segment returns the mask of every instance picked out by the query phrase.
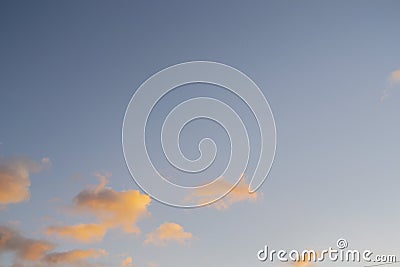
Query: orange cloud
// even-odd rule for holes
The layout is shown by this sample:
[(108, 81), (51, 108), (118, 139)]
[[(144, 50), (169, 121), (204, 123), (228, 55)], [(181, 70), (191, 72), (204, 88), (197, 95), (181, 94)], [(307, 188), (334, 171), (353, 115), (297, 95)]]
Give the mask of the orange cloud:
[(133, 262), (131, 257), (126, 257), (122, 262), (122, 267), (131, 267), (133, 266), (132, 262)]
[(46, 229), (45, 233), (48, 235), (54, 235), (60, 238), (70, 239), (75, 241), (87, 243), (101, 241), (105, 235), (108, 229), (120, 227), (125, 233), (139, 233), (140, 229), (136, 225), (137, 221), (148, 214), (147, 208), (151, 201), (150, 197), (146, 194), (142, 194), (137, 190), (131, 190), (119, 192), (107, 187), (107, 180), (105, 176), (100, 176), (100, 182), (97, 186), (81, 191), (73, 200), (74, 204), (72, 208), (75, 211), (80, 213), (91, 214), (96, 217), (98, 223), (84, 224), (79, 224), (67, 226), (51, 226)]
[(294, 265), (296, 267), (307, 267), (311, 266), (309, 262), (307, 261), (297, 261), (299, 262), (295, 262)]
[(396, 70), (392, 72), (391, 73), (389, 77), (389, 81), (393, 83), (395, 83), (400, 82), (400, 69)]
[(100, 224), (76, 224), (78, 225), (66, 226), (51, 226), (46, 229), (46, 234), (51, 235), (55, 235), (60, 238), (70, 239), (86, 243), (101, 241), (106, 233), (107, 230), (106, 227)]
[(161, 224), (157, 229), (152, 232), (148, 234), (146, 240), (143, 242), (146, 244), (153, 244), (159, 246), (164, 246), (169, 241), (175, 241), (182, 244), (189, 240), (193, 237), (192, 233), (186, 232), (184, 231), (183, 227), (178, 224), (169, 222)]
[(74, 198), (74, 209), (81, 212), (90, 213), (97, 217), (100, 223), (107, 228), (120, 227), (127, 233), (139, 233), (140, 231), (136, 224), (137, 220), (148, 214), (147, 208), (151, 200), (149, 196), (145, 194), (141, 194), (138, 190), (128, 190), (119, 192), (106, 187), (107, 181), (103, 175), (99, 185), (93, 188), (82, 191)]
[(15, 230), (9, 227), (0, 225), (0, 256), (4, 253), (13, 253), (15, 254), (13, 267), (34, 266), (69, 266), (73, 263), (73, 266), (89, 266), (85, 260), (90, 259), (94, 259), (108, 254), (104, 250), (98, 249), (91, 249), (81, 250), (77, 249), (64, 252), (51, 252), (56, 246), (52, 243), (43, 240), (27, 238), (23, 236)]
[(41, 258), (49, 251), (55, 248), (55, 245), (46, 241), (26, 238), (13, 229), (6, 226), (0, 226), (0, 253), (11, 252), (15, 253), (17, 258), (27, 261), (35, 261)]
[(300, 259), (298, 261), (294, 262), (294, 266), (297, 267), (309, 267), (313, 266), (312, 262), (318, 257), (318, 253), (312, 250), (309, 250), (310, 252), (305, 253), (301, 255)]
[(76, 250), (72, 250), (64, 252), (55, 252), (47, 254), (42, 261), (49, 264), (67, 264), (81, 262), (84, 260), (96, 258), (107, 255), (106, 251), (105, 250), (97, 249), (90, 249), (84, 250), (74, 249)]
[(7, 158), (0, 157), (0, 205), (7, 205), (7, 204), (23, 202), (28, 200), (30, 196), (29, 188), (31, 183), (29, 177), (30, 173), (35, 173), (39, 172), (46, 166), (50, 164), (50, 160), (48, 158), (44, 158), (41, 163), (37, 163), (31, 160), (24, 158)]
[[(244, 178), (244, 176), (242, 176), (240, 181), (235, 188), (224, 197), (211, 205), (218, 210), (225, 209), (237, 202), (246, 201), (255, 201), (258, 197), (258, 193), (249, 193), (248, 189), (249, 187)], [(196, 189), (194, 193), (188, 198), (195, 198), (200, 203), (206, 203), (214, 199), (222, 193), (220, 192), (226, 192), (232, 188), (233, 184), (229, 182), (222, 178), (215, 182), (215, 186), (211, 189), (200, 188)]]

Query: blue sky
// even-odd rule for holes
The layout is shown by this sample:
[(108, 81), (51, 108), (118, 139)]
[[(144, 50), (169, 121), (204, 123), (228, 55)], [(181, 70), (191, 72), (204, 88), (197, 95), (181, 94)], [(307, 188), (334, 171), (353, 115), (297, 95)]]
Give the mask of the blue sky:
[[(109, 254), (88, 261), (106, 266), (119, 266), (126, 257), (131, 257), (134, 266), (239, 266), (286, 265), (278, 263), (259, 263), (255, 253), (266, 244), (274, 248), (297, 249), (314, 248), (318, 250), (334, 245), (338, 238), (345, 237), (352, 248), (370, 249), (377, 253), (398, 255), (399, 231), (399, 142), (400, 80), (395, 71), (400, 69), (400, 30), (399, 1), (256, 1), (249, 3), (240, 2), (204, 1), (197, 3), (173, 1), (146, 2), (132, 1), (4, 1), (0, 3), (0, 91), (0, 150), (2, 174), (8, 173), (10, 162), (35, 165), (37, 172), (29, 172), (29, 200), (13, 203), (3, 202), (0, 219), (0, 225), (10, 227), (24, 236), (57, 244), (54, 252), (97, 249), (105, 250)], [(122, 122), (125, 110), (134, 92), (148, 77), (168, 66), (192, 60), (210, 60), (230, 65), (244, 72), (257, 83), (269, 101), (275, 117), (278, 141), (275, 162), (267, 181), (259, 191), (256, 201), (238, 201), (221, 210), (214, 206), (189, 210), (170, 208), (151, 199), (139, 219), (131, 221), (140, 229), (140, 233), (128, 233), (118, 225), (108, 226), (106, 236), (97, 242), (85, 243), (46, 234), (48, 226), (104, 222), (103, 218), (76, 213), (73, 199), (83, 190), (93, 190), (100, 183), (96, 173), (107, 177), (107, 187), (118, 193), (140, 190), (133, 181), (125, 165), (121, 143)], [(171, 238), (165, 245), (144, 244), (149, 234), (166, 222), (178, 223), (191, 237), (184, 240)], [(11, 266), (15, 259), (15, 251), (0, 246), (0, 265)], [(210, 88), (193, 87), (193, 90), (211, 91)], [(51, 163), (40, 162), (47, 157)]]

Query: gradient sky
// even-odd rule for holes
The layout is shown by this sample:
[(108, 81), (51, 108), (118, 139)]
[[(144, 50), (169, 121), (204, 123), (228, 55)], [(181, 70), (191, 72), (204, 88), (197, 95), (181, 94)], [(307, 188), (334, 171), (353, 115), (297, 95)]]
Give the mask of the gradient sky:
[[(200, 266), (291, 266), (279, 263), (260, 263), (255, 253), (266, 245), (276, 249), (324, 249), (335, 244), (338, 238), (346, 238), (353, 249), (369, 249), (378, 254), (400, 254), (399, 174), (400, 170), (400, 71), (400, 1), (285, 1), (240, 1), (203, 1), (199, 2), (175, 1), (0, 1), (0, 161), (1, 229), (20, 235), (18, 244), (27, 244), (26, 237), (40, 243), (45, 258), (41, 264), (54, 264), (55, 257), (69, 266), (82, 266), (86, 261), (103, 266), (129, 266), (130, 256), (134, 267), (151, 266), (167, 267)], [(244, 72), (255, 81), (265, 94), (274, 113), (278, 142), (275, 162), (267, 181), (258, 192), (256, 199), (227, 197), (225, 204), (190, 210), (171, 208), (148, 198), (133, 181), (124, 162), (121, 143), (121, 131), (124, 112), (136, 88), (151, 75), (168, 66), (191, 60), (209, 60), (228, 64)], [(69, 226), (77, 224), (96, 224), (106, 235), (90, 242), (59, 237), (49, 231), (50, 226)], [(11, 248), (0, 244), (0, 266), (12, 266), (13, 262), (34, 264), (28, 247), (22, 245)], [(96, 207), (101, 192), (115, 196), (115, 203), (126, 209), (126, 214), (105, 204)], [(15, 194), (7, 195), (4, 188), (8, 180), (17, 183)], [(316, 266), (362, 266), (354, 263), (326, 263)], [(103, 212), (111, 212), (114, 218), (106, 218)], [(93, 207), (84, 201), (93, 197)], [(162, 231), (170, 233), (162, 240)]]

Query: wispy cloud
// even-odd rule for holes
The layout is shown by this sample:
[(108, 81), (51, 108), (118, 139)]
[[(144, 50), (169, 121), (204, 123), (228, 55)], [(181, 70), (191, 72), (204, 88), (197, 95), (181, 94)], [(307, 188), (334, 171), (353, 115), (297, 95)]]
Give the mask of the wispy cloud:
[(86, 243), (95, 242), (101, 241), (106, 233), (107, 229), (104, 225), (100, 224), (75, 224), (77, 225), (65, 226), (51, 226), (46, 229), (45, 232), (48, 235), (54, 235), (60, 238), (70, 239)]
[(183, 227), (179, 224), (170, 222), (167, 222), (162, 224), (156, 229), (152, 232), (148, 234), (144, 242), (146, 244), (153, 244), (157, 246), (165, 246), (167, 242), (173, 241), (176, 242), (183, 244), (187, 241), (193, 238), (193, 237), (192, 233), (186, 232), (185, 232)]
[[(224, 197), (211, 205), (211, 207), (221, 210), (226, 209), (235, 203), (245, 201), (255, 201), (259, 196), (257, 192), (251, 193), (250, 194), (248, 190), (249, 186), (246, 182), (243, 175), (239, 183)], [(215, 185), (212, 189), (206, 188), (201, 188), (196, 189), (192, 195), (188, 196), (188, 199), (196, 199), (200, 203), (205, 203), (211, 201), (221, 194), (221, 192), (227, 192), (234, 185), (225, 179), (223, 178), (216, 181)]]
[(390, 74), (387, 79), (386, 86), (386, 87), (383, 91), (380, 100), (382, 103), (390, 94), (391, 90), (395, 87), (400, 84), (400, 69), (399, 69), (390, 73)]
[(40, 162), (36, 162), (32, 160), (25, 158), (8, 158), (0, 157), (0, 205), (5, 206), (12, 203), (17, 203), (29, 200), (30, 196), (30, 192), (29, 190), (31, 183), (29, 177), (31, 173), (36, 173), (40, 171), (51, 164), (49, 158), (45, 158)]
[(99, 258), (99, 257), (107, 255), (107, 251), (100, 249), (88, 249), (84, 250), (78, 249), (74, 249), (76, 250), (72, 250), (64, 252), (56, 252), (50, 253), (46, 255), (45, 256), (42, 261), (45, 263), (52, 264), (52, 265), (57, 264), (65, 264), (76, 263), (81, 262), (88, 259), (92, 259)]

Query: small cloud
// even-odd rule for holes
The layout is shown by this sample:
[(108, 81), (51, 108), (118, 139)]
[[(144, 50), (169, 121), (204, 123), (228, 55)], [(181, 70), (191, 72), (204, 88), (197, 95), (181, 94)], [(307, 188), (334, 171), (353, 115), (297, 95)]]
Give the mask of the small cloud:
[(51, 226), (46, 229), (45, 233), (48, 235), (54, 235), (60, 238), (70, 239), (73, 240), (85, 243), (96, 242), (101, 241), (106, 233), (106, 227), (100, 224), (77, 224), (70, 226)]
[(386, 101), (386, 99), (389, 95), (389, 89), (384, 89), (380, 98), (380, 100), (382, 103), (385, 99)]
[(99, 257), (107, 255), (107, 251), (100, 249), (89, 249), (85, 250), (75, 249), (76, 250), (72, 250), (64, 252), (55, 252), (47, 254), (43, 259), (43, 262), (49, 264), (65, 264), (78, 263), (88, 259), (92, 259), (99, 258)]
[(147, 239), (143, 242), (146, 244), (153, 244), (158, 246), (162, 246), (166, 245), (167, 242), (174, 241), (182, 244), (189, 240), (193, 237), (192, 233), (186, 232), (184, 231), (183, 227), (178, 224), (169, 222), (166, 222), (161, 225), (155, 230), (147, 235)]
[(133, 267), (133, 262), (131, 257), (126, 257), (122, 262), (122, 264), (121, 262), (122, 267)]
[(44, 158), (42, 158), (41, 162), (44, 167), (51, 165), (51, 163), (50, 158), (46, 157)]
[[(212, 204), (211, 206), (219, 210), (226, 209), (235, 203), (245, 201), (253, 201), (257, 200), (259, 196), (257, 192), (249, 193), (249, 186), (246, 182), (243, 174), (238, 184), (224, 197)], [(215, 182), (215, 186), (210, 189), (198, 187), (200, 188), (195, 189), (194, 193), (187, 198), (190, 199), (196, 199), (200, 203), (205, 203), (209, 202), (213, 200), (221, 194), (221, 192), (227, 192), (232, 188), (233, 184), (226, 180), (223, 177)]]
[(384, 89), (380, 98), (381, 103), (382, 102), (387, 99), (390, 94), (391, 90), (396, 86), (400, 84), (400, 69), (399, 69), (390, 73), (389, 77), (387, 79), (387, 85), (385, 89)]
[(39, 163), (25, 158), (8, 158), (0, 157), (0, 205), (5, 206), (12, 203), (18, 203), (29, 200), (30, 196), (29, 188), (31, 184), (29, 177), (31, 173), (37, 173), (43, 170), (50, 162), (48, 158), (43, 162)]
[(389, 81), (393, 83), (399, 83), (400, 81), (400, 69), (394, 71), (390, 74), (389, 79)]

